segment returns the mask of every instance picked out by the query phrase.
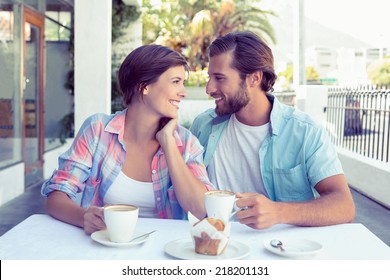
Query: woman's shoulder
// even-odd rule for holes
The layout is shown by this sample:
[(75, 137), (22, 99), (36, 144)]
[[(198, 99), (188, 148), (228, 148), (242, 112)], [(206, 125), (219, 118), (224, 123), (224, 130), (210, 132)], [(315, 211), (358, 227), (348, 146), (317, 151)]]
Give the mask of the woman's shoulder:
[(96, 113), (87, 117), (87, 118), (84, 123), (91, 125), (97, 124), (99, 123), (104, 125), (102, 126), (105, 126), (113, 119), (118, 115), (122, 113), (121, 111), (120, 111), (113, 114), (100, 113)]

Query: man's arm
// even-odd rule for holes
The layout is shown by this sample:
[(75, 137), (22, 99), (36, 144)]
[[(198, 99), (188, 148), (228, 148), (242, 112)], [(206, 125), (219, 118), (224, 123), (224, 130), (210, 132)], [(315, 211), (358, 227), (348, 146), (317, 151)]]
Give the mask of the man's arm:
[(236, 215), (240, 222), (253, 228), (260, 229), (270, 227), (275, 224), (292, 224), (302, 226), (322, 226), (352, 222), (355, 215), (355, 206), (345, 177), (342, 173), (324, 179), (318, 183), (315, 187), (320, 195), (320, 198), (305, 202), (273, 202), (263, 195), (252, 193), (245, 193), (236, 195), (240, 198), (236, 203), (240, 208), (250, 207), (246, 210), (241, 211)]

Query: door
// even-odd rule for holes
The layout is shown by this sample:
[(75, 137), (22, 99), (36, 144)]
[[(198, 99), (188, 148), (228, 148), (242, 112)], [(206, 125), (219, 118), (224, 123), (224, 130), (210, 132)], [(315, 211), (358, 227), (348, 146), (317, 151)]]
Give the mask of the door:
[(23, 37), (23, 86), (23, 150), (23, 157), (25, 164), (25, 186), (28, 187), (43, 180), (43, 154), (44, 142), (43, 119), (43, 107), (44, 87), (43, 83), (44, 63), (43, 49), (44, 45), (44, 17), (30, 9), (24, 7), (23, 12), (23, 24), (24, 28)]

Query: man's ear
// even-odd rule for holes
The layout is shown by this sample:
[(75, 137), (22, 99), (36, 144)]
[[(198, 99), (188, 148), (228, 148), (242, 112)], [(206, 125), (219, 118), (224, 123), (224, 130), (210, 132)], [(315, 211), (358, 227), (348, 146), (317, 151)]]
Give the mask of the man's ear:
[(258, 87), (261, 83), (262, 79), (262, 75), (263, 75), (262, 71), (256, 71), (256, 72), (249, 74), (248, 79), (249, 85), (252, 87)]

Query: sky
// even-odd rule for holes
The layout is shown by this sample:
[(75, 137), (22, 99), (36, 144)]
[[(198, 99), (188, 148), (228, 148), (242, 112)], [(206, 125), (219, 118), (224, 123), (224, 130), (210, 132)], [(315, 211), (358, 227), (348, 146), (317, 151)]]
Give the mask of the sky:
[[(304, 6), (305, 16), (317, 22), (326, 27), (352, 35), (352, 36), (373, 46), (385, 46), (390, 47), (390, 30), (389, 26), (390, 14), (390, 0), (301, 0)], [(281, 2), (288, 1), (292, 6), (297, 4), (299, 0), (261, 0), (261, 4), (263, 8), (273, 10), (276, 4)]]
[[(305, 16), (323, 25), (349, 34), (361, 40), (369, 43), (375, 46), (383, 46), (390, 47), (390, 26), (389, 22), (390, 18), (390, 0), (304, 0)], [(287, 0), (294, 2), (299, 0)]]

